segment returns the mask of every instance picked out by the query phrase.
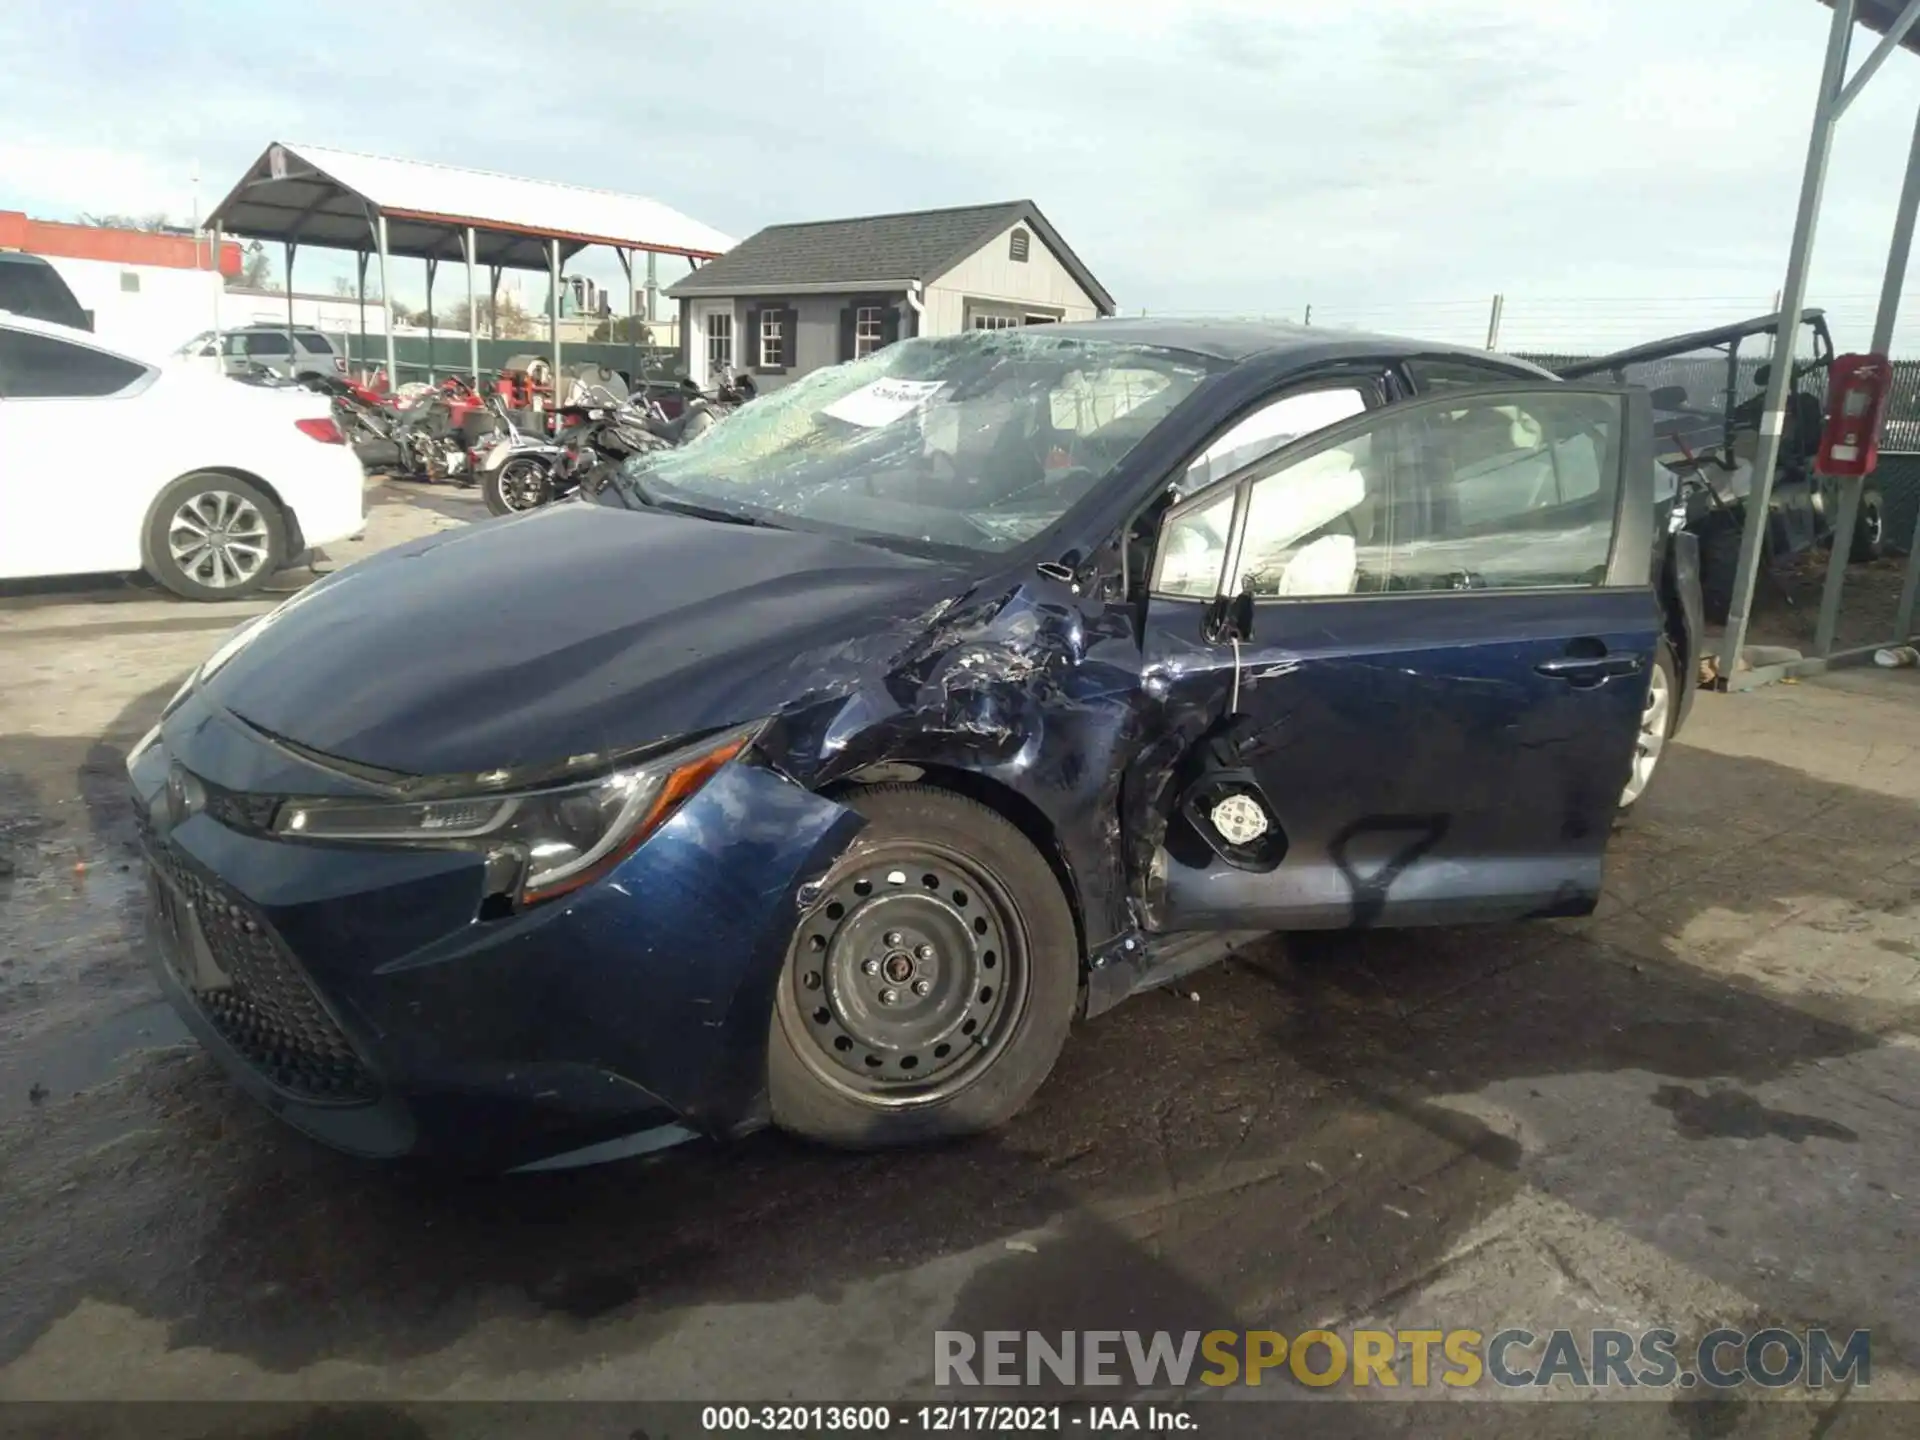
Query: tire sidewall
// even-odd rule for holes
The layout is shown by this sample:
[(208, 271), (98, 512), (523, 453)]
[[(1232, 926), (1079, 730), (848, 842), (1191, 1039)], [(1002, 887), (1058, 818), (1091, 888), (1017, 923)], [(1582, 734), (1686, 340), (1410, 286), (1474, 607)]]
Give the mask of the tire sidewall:
[[(1676, 732), (1680, 698), (1678, 666), (1670, 641), (1663, 636), (1658, 642), (1654, 657), (1654, 667), (1664, 673), (1668, 686), (1669, 702), (1664, 739), (1670, 743)], [(1623, 821), (1630, 817), (1659, 782), (1669, 761), (1663, 744), (1661, 756), (1647, 785), (1633, 801), (1620, 804), (1616, 813), (1617, 821)], [(1639, 729), (1636, 720), (1635, 743), (1637, 753)]]
[[(233, 600), (253, 595), (288, 562), (288, 522), (279, 504), (259, 483), (219, 472), (192, 472), (175, 480), (162, 489), (149, 512), (142, 541), (144, 569), (157, 583), (178, 596), (197, 601)], [(222, 588), (207, 586), (187, 575), (172, 559), (168, 538), (171, 519), (182, 504), (193, 495), (217, 490), (241, 495), (251, 502), (262, 516), (268, 530), (268, 559), (257, 574), (244, 584)]]
[(541, 506), (551, 503), (552, 479), (551, 467), (527, 458), (510, 458), (497, 468), (487, 473), (481, 487), (484, 501), (490, 514), (496, 517), (530, 512), (507, 504), (504, 493), (504, 483), (509, 470), (530, 465), (541, 465), (548, 493)]
[(925, 785), (886, 785), (863, 788), (846, 801), (869, 822), (827, 875), (823, 890), (880, 846), (915, 839), (933, 840), (963, 852), (973, 863), (989, 870), (1008, 896), (1026, 948), (1027, 994), (1024, 1009), (998, 1058), (959, 1093), (921, 1104), (882, 1108), (843, 1093), (820, 1079), (802, 1056), (790, 1027), (806, 1023), (791, 1002), (791, 979), (801, 927), (797, 922), (781, 965), (768, 1033), (768, 1096), (774, 1124), (792, 1133), (827, 1144), (860, 1149), (919, 1143), (989, 1130), (1011, 1117), (1039, 1090), (1063, 1048), (1078, 997), (1080, 950), (1072, 913), (1051, 866), (1015, 826), (979, 802)]
[[(1869, 562), (1880, 558), (1884, 553), (1884, 505), (1878, 489), (1868, 488), (1862, 491), (1853, 535), (1850, 539), (1849, 560), (1855, 563)], [(1871, 516), (1880, 521), (1880, 535), (1876, 539), (1869, 528)]]

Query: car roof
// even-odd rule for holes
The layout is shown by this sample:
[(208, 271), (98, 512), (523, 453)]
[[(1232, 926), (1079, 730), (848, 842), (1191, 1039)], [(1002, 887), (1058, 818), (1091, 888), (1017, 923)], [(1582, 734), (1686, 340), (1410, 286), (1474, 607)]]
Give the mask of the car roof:
[(39, 255), (15, 251), (0, 251), (0, 263), (14, 263), (35, 265), (50, 269), (54, 268), (49, 260)]
[(154, 358), (128, 350), (120, 345), (104, 342), (92, 332), (16, 313), (0, 308), (0, 327), (18, 330), (89, 347), (144, 366), (153, 367), (159, 364)]
[(1274, 319), (1234, 319), (1159, 316), (1103, 319), (1048, 325), (1046, 332), (1119, 343), (1179, 350), (1234, 364), (1256, 359), (1290, 360), (1304, 366), (1321, 359), (1349, 358), (1363, 351), (1398, 357), (1425, 356), (1455, 356), (1547, 377), (1551, 373), (1512, 357), (1472, 347), (1371, 333), (1305, 325)]

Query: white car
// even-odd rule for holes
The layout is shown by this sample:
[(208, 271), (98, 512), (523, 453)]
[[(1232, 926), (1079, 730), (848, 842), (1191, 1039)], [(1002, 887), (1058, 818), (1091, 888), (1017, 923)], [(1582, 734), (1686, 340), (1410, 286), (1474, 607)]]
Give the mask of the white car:
[(238, 598), (258, 589), (279, 569), (311, 549), (363, 533), (364, 470), (332, 419), (326, 397), (303, 389), (256, 387), (198, 369), (137, 358), (73, 330), (0, 311), (0, 579), (144, 570), (167, 589), (197, 601)]

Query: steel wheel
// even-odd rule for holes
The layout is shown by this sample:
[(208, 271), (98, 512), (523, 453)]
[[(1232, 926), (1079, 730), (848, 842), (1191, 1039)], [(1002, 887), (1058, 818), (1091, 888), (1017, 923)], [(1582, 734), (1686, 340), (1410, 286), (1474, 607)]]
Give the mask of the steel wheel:
[(994, 1064), (1016, 1029), (1028, 1000), (1029, 969), (1026, 939), (1014, 903), (998, 881), (975, 863), (944, 847), (920, 842), (877, 848), (836, 878), (799, 925), (778, 1000), (779, 1016), (800, 1059), (828, 1087), (871, 1106), (890, 1108), (934, 1103), (959, 1093)]
[(166, 542), (172, 562), (187, 579), (212, 590), (244, 588), (260, 576), (271, 555), (271, 538), (266, 519), (251, 498), (223, 489), (196, 492), (177, 507), (167, 525)]
[(1673, 683), (1667, 664), (1657, 659), (1651, 670), (1648, 688), (1643, 707), (1630, 776), (1622, 794), (1620, 804), (1624, 808), (1637, 801), (1649, 785), (1667, 742), (1673, 707)]

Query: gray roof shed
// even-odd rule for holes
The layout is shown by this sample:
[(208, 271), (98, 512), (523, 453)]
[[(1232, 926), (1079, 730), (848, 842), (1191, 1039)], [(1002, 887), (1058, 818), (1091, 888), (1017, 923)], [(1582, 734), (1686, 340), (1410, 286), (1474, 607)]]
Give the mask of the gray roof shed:
[(675, 298), (761, 294), (840, 292), (901, 287), (910, 282), (930, 283), (1008, 227), (1025, 222), (1059, 259), (1104, 315), (1114, 313), (1114, 300), (1029, 199), (1001, 203), (766, 227), (672, 286), (665, 292)]

